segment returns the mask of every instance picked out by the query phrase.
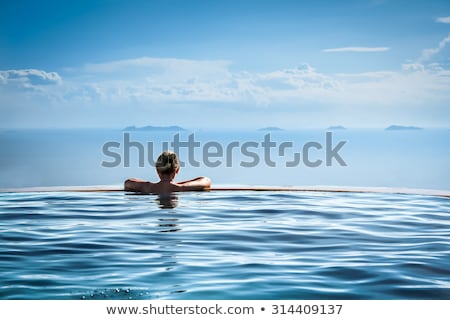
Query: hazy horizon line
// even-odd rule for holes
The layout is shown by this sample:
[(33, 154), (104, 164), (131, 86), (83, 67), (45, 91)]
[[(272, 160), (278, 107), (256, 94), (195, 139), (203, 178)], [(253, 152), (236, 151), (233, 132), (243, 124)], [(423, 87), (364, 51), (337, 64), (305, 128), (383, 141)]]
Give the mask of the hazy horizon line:
[[(379, 130), (377, 129), (385, 130), (392, 126), (396, 126), (411, 130), (418, 129), (426, 130), (435, 129), (450, 130), (450, 127), (440, 126), (421, 126), (413, 124), (392, 124), (381, 126), (355, 126), (333, 125), (325, 127), (313, 126), (315, 127), (284, 127), (276, 126), (248, 127), (196, 127), (196, 128), (174, 124), (170, 125), (144, 125), (140, 126), (132, 125), (119, 127), (117, 126), (86, 126), (60, 127), (56, 126), (36, 127), (0, 127), (1, 131), (10, 130), (92, 130), (96, 129), (109, 130), (114, 130), (127, 131), (126, 128), (135, 126), (137, 130), (135, 131), (140, 131), (140, 128), (149, 127), (155, 127), (155, 130), (147, 130), (149, 131), (163, 131), (167, 128), (174, 127), (179, 127), (184, 130), (189, 131), (193, 131), (197, 130), (201, 131), (206, 130), (233, 131), (291, 131), (314, 130), (346, 131), (347, 130)], [(175, 132), (178, 130), (172, 130)]]

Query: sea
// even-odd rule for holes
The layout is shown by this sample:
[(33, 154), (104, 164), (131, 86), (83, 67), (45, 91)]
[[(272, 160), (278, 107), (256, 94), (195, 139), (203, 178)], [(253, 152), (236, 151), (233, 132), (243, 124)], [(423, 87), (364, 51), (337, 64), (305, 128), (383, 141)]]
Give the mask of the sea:
[(135, 177), (153, 181), (158, 180), (153, 165), (155, 160), (161, 151), (167, 149), (173, 150), (178, 146), (179, 157), (183, 164), (177, 179), (183, 180), (198, 176), (209, 176), (215, 185), (328, 186), (383, 187), (450, 190), (450, 129), (437, 129), (388, 131), (382, 129), (314, 130), (204, 130), (166, 131), (125, 131), (117, 129), (30, 129), (26, 130), (0, 130), (0, 189), (11, 188), (57, 186), (121, 185), (126, 178)]
[[(0, 130), (0, 299), (40, 300), (45, 299), (93, 300), (126, 299), (359, 299), (380, 300), (417, 299), (450, 299), (450, 198), (442, 195), (450, 191), (450, 131), (437, 129), (405, 131), (367, 130), (217, 131), (128, 131), (105, 129), (48, 129), (44, 130)], [(127, 177), (157, 180), (152, 163), (161, 150), (177, 147), (183, 164), (179, 176), (180, 180), (202, 175), (209, 176), (214, 186), (226, 189), (174, 194), (169, 197), (135, 194), (118, 190)], [(272, 191), (226, 190), (227, 186), (315, 187), (311, 188)]]

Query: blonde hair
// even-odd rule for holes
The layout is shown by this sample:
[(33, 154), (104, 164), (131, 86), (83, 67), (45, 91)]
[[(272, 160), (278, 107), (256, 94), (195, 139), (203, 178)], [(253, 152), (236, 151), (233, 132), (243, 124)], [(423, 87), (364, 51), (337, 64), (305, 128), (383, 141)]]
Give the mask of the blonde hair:
[(158, 158), (156, 162), (156, 170), (162, 175), (170, 175), (174, 173), (178, 170), (179, 166), (179, 161), (176, 153), (175, 153), (171, 151), (164, 151)]

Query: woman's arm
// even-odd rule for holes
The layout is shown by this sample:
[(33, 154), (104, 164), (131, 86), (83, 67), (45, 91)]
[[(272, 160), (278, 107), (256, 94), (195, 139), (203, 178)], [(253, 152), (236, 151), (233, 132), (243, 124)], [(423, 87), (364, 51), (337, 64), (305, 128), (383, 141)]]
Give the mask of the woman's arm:
[(152, 191), (152, 185), (154, 185), (150, 182), (134, 178), (129, 178), (131, 179), (127, 179), (124, 183), (124, 189), (125, 191), (129, 191), (145, 193), (151, 193)]
[(190, 180), (179, 182), (176, 184), (180, 187), (180, 191), (200, 191), (207, 190), (210, 188), (211, 184), (211, 180), (207, 177), (202, 177), (202, 176)]

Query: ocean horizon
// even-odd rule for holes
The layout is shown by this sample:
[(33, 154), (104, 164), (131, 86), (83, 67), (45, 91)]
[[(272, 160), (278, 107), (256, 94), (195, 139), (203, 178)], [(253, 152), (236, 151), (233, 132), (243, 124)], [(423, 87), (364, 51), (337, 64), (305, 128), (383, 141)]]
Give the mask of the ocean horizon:
[(193, 130), (177, 127), (185, 130), (152, 130), (148, 131), (98, 128), (80, 129), (1, 129), (0, 134), (0, 188), (62, 186), (121, 185), (126, 178), (135, 177), (155, 181), (157, 177), (153, 167), (155, 159), (163, 149), (173, 149), (174, 143), (178, 143), (179, 159), (184, 162), (177, 179), (182, 180), (201, 175), (209, 176), (215, 185), (321, 186), (381, 187), (450, 190), (450, 170), (448, 164), (450, 157), (450, 131), (446, 129), (428, 129), (418, 130), (352, 129), (338, 130), (318, 129), (278, 130), (273, 128), (248, 130), (201, 129)]

